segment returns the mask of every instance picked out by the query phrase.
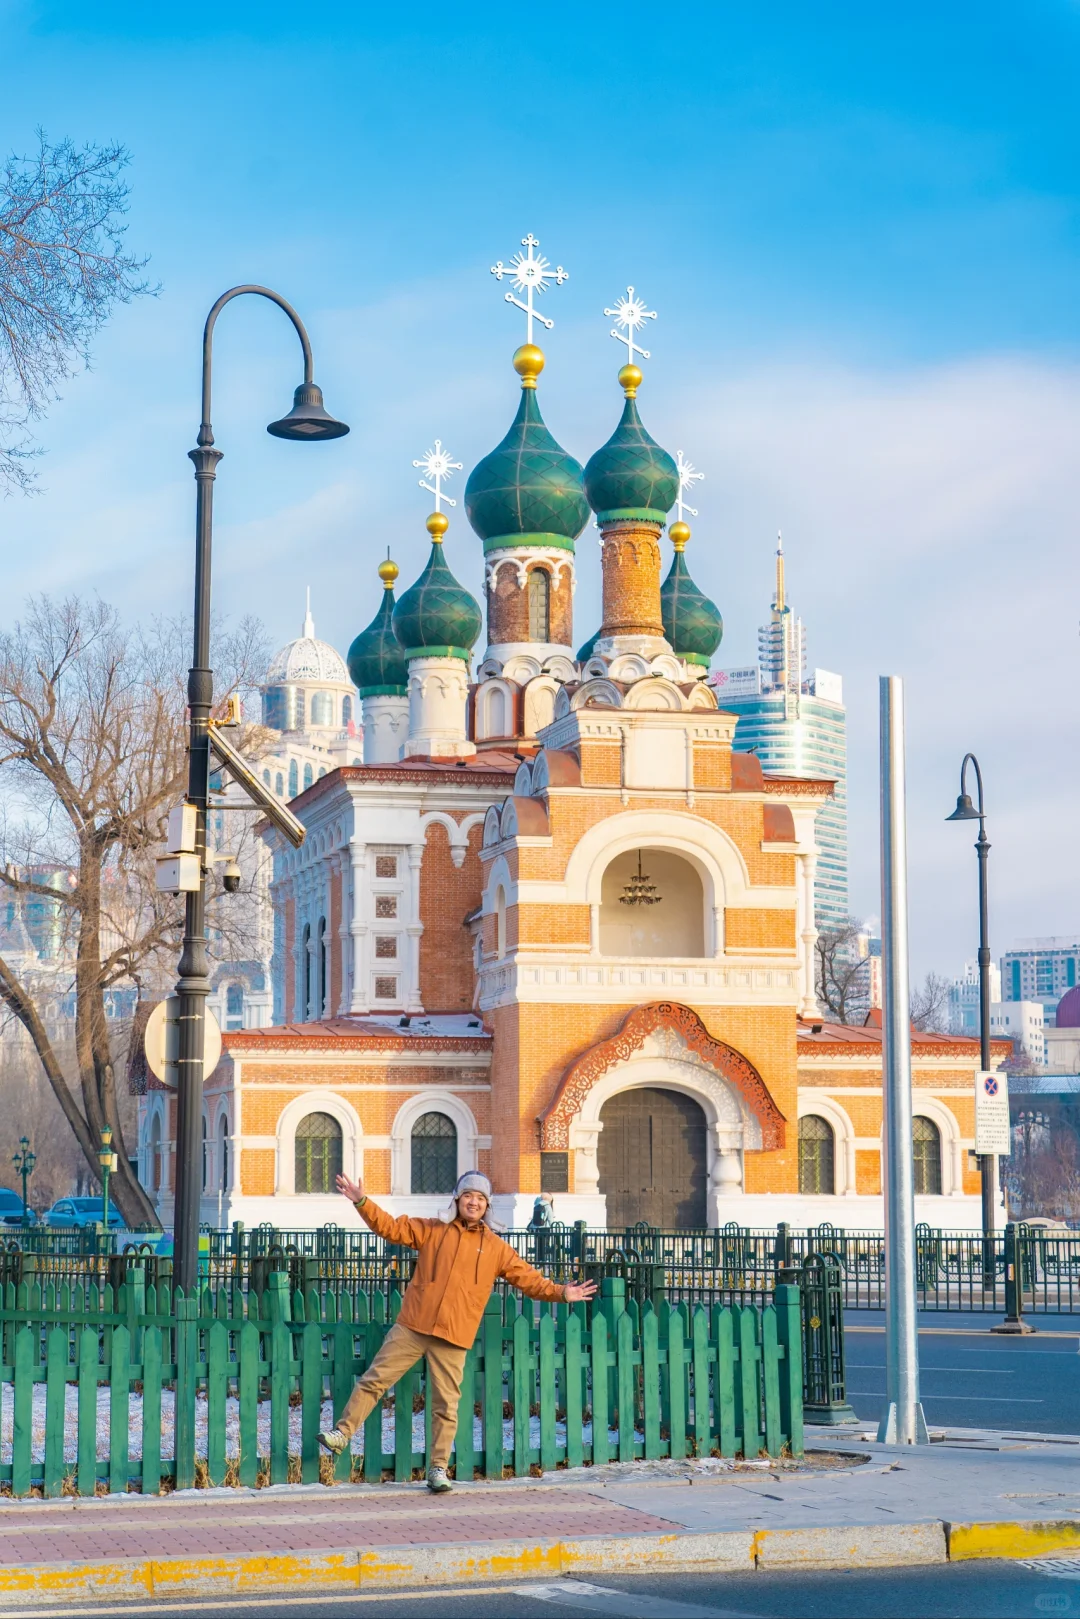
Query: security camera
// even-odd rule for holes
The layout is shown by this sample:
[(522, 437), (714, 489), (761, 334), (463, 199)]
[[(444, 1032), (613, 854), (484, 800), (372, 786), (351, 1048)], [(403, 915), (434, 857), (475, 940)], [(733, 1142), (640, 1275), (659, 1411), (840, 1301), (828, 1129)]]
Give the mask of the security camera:
[(230, 858), (225, 865), (223, 873), (223, 885), (226, 892), (231, 893), (236, 893), (240, 889), (242, 874), (241, 869), (235, 858)]

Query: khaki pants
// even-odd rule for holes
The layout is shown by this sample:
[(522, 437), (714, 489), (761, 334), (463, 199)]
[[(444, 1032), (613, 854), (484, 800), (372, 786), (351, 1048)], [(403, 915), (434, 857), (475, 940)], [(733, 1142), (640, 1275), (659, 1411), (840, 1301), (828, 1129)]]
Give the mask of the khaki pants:
[(393, 1325), (371, 1364), (357, 1383), (337, 1423), (337, 1428), (350, 1439), (390, 1388), (422, 1358), (426, 1356), (432, 1393), (432, 1430), (431, 1465), (443, 1467), (447, 1465), (455, 1436), (462, 1381), (467, 1350), (437, 1337), (419, 1334), (398, 1322)]

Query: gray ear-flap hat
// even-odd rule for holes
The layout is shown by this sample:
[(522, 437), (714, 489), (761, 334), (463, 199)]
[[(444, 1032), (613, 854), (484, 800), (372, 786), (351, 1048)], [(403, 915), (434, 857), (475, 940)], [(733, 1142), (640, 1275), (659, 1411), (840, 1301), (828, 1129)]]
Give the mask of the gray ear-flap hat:
[(469, 1171), (460, 1176), (455, 1186), (452, 1202), (440, 1217), (444, 1223), (450, 1223), (458, 1216), (457, 1199), (463, 1193), (470, 1190), (480, 1192), (487, 1200), (488, 1206), (482, 1221), (493, 1231), (504, 1231), (505, 1227), (494, 1219), (491, 1208), (493, 1193), (491, 1183), (487, 1176), (478, 1171)]

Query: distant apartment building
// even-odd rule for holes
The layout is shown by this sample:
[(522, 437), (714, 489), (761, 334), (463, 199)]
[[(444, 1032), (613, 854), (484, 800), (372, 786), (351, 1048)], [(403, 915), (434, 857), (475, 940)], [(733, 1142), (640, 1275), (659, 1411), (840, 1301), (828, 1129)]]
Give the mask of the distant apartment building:
[(1039, 1001), (1044, 1009), (1046, 1025), (1052, 1026), (1057, 1004), (1067, 991), (1080, 983), (1080, 937), (1049, 937), (1021, 940), (1017, 947), (1004, 953), (1000, 963), (1003, 997), (1011, 1001)]
[[(953, 981), (948, 994), (949, 1018), (949, 1033), (979, 1038), (980, 993), (978, 964), (970, 961), (965, 964), (962, 975)], [(990, 1003), (998, 1003), (1002, 1000), (1001, 974), (997, 966), (991, 963), (989, 970)]]
[(1013, 1040), (1018, 1054), (1022, 1051), (1033, 1063), (1041, 1067), (1045, 1065), (1045, 1045), (1044, 1034), (1045, 1016), (1042, 1004), (1036, 1001), (1021, 1000), (992, 1003), (990, 1011), (991, 1032), (992, 1038), (1007, 1038)]
[(834, 795), (818, 809), (815, 826), (818, 849), (815, 884), (815, 918), (818, 928), (838, 927), (849, 914), (846, 788), (846, 720), (840, 675), (817, 669), (807, 678), (805, 632), (802, 620), (794, 616), (786, 600), (783, 550), (779, 544), (776, 557), (776, 587), (768, 624), (759, 629), (759, 662), (744, 667), (718, 670), (709, 677), (721, 709), (739, 716), (734, 743), (735, 752), (755, 752), (766, 772), (794, 777), (827, 778), (835, 782)]

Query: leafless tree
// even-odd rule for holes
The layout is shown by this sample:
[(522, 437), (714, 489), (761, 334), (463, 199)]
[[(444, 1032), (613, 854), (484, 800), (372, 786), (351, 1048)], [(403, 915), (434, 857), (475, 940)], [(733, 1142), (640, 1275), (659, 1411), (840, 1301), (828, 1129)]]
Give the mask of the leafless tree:
[[(31, 601), (24, 621), (0, 636), (0, 856), (0, 884), (14, 912), (45, 900), (56, 916), (55, 962), (66, 972), (76, 1008), (69, 1077), (57, 1040), (49, 1033), (57, 974), (49, 981), (36, 959), (20, 965), (11, 953), (0, 955), (0, 1002), (27, 1032), (60, 1108), (95, 1177), (101, 1126), (111, 1124), (119, 1163), (113, 1183), (117, 1203), (128, 1222), (155, 1222), (152, 1206), (129, 1168), (117, 1096), (115, 1034), (106, 1015), (106, 995), (113, 986), (132, 985), (159, 993), (175, 965), (182, 918), (181, 903), (155, 889), (154, 854), (163, 844), (168, 812), (183, 794), (185, 778), (185, 709), (182, 674), (187, 647), (183, 625), (159, 622), (148, 635), (125, 627), (108, 604), (41, 598)], [(260, 627), (249, 619), (215, 647), (220, 699), (249, 684), (266, 659)], [(228, 929), (227, 917), (215, 916), (214, 927)]]
[(27, 157), (9, 157), (0, 175), (0, 488), (29, 490), (34, 483), (29, 463), (35, 453), (28, 431), (31, 420), (41, 416), (62, 382), (90, 362), (90, 344), (116, 304), (154, 290), (141, 275), (147, 261), (123, 250), (129, 189), (120, 176), (130, 160), (124, 147), (115, 143), (78, 147), (67, 138), (51, 145), (39, 130), (37, 153)]
[(913, 989), (910, 996), (910, 1019), (912, 1028), (922, 1032), (947, 1033), (949, 1028), (949, 999), (950, 981), (935, 972), (928, 972), (922, 984)]
[(815, 945), (816, 977), (816, 993), (820, 1007), (840, 1023), (861, 1024), (865, 1021), (868, 1005), (868, 965), (860, 944), (861, 926), (857, 919), (848, 917), (838, 927), (820, 930)]

